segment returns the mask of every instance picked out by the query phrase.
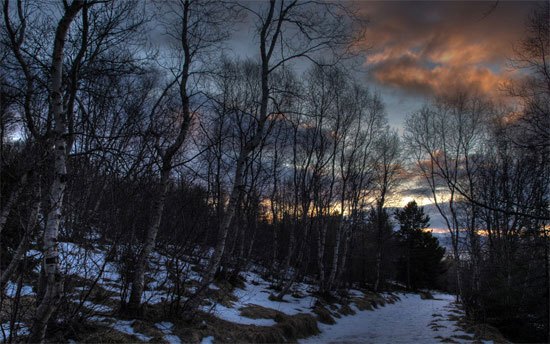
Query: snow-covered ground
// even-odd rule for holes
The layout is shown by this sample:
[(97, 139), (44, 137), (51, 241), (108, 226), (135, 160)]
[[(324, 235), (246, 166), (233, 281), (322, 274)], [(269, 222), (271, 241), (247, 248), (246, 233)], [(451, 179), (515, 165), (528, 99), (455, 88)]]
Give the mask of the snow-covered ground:
[(433, 300), (422, 300), (418, 294), (399, 294), (401, 301), (381, 307), (373, 311), (359, 311), (355, 308), (358, 314), (351, 316), (346, 316), (336, 320), (336, 324), (332, 325), (319, 324), (322, 334), (299, 341), (303, 344), (313, 343), (317, 344), (322, 343), (441, 343), (443, 339), (452, 340), (461, 343), (469, 343), (473, 340), (466, 340), (457, 337), (472, 337), (457, 327), (454, 321), (448, 320), (448, 316), (461, 313), (453, 304), (454, 297), (447, 294), (435, 294)]
[(246, 280), (244, 289), (237, 289), (232, 293), (237, 297), (237, 301), (233, 303), (233, 307), (228, 307), (218, 304), (213, 307), (204, 307), (203, 310), (211, 312), (216, 316), (222, 319), (236, 323), (242, 324), (262, 326), (270, 326), (275, 325), (274, 319), (252, 319), (240, 315), (240, 309), (249, 305), (257, 305), (279, 311), (288, 315), (292, 315), (300, 313), (311, 313), (311, 308), (314, 306), (316, 299), (308, 294), (308, 285), (300, 283), (296, 283), (293, 290), (303, 295), (300, 299), (289, 295), (285, 297), (284, 302), (270, 301), (269, 296), (271, 292), (269, 289), (269, 283), (253, 272), (248, 272), (242, 275)]
[[(445, 294), (435, 294), (433, 300), (422, 300), (418, 294), (399, 294), (401, 301), (370, 311), (360, 311), (352, 304), (356, 314), (337, 318), (334, 325), (319, 324), (322, 334), (299, 341), (304, 344), (309, 343), (436, 343), (447, 342), (470, 343), (473, 339), (471, 335), (464, 333), (449, 316), (462, 316), (461, 312), (454, 304), (453, 296)], [(204, 306), (202, 310), (207, 311), (220, 318), (234, 323), (261, 326), (273, 326), (277, 323), (272, 319), (252, 319), (241, 315), (241, 308), (256, 305), (276, 310), (289, 315), (304, 313), (312, 314), (316, 299), (312, 294), (316, 287), (305, 283), (295, 283), (290, 294), (285, 296), (284, 303), (270, 300), (270, 282), (266, 281), (258, 273), (246, 272), (241, 274), (244, 279), (244, 288), (233, 289), (234, 302), (223, 305), (212, 299), (214, 306)], [(66, 274), (77, 275), (85, 279), (98, 279), (99, 286), (118, 294), (121, 289), (119, 268), (115, 263), (106, 260), (106, 251), (99, 249), (86, 250), (75, 244), (61, 242), (62, 266)], [(172, 282), (169, 277), (168, 268), (170, 262), (167, 257), (155, 252), (152, 258), (149, 287), (144, 296), (144, 302), (157, 303), (167, 298), (165, 287), (170, 286)], [(133, 326), (134, 320), (122, 320), (112, 316), (114, 309), (110, 306), (96, 303), (85, 299), (82, 306), (95, 312), (90, 321), (101, 323), (120, 332), (133, 335), (139, 340), (147, 342), (153, 338), (137, 331)], [(165, 340), (172, 344), (179, 344), (184, 340), (172, 332), (175, 324), (165, 321), (153, 325), (161, 331)], [(180, 261), (185, 271), (187, 279), (198, 281), (200, 276), (192, 269), (193, 265), (187, 261)], [(15, 331), (21, 335), (28, 334), (27, 325), (22, 323), (17, 325)], [(9, 298), (15, 295), (16, 285), (10, 282), (6, 291)], [(21, 292), (22, 296), (35, 294), (30, 286), (23, 285)], [(352, 289), (348, 292), (354, 297), (361, 298), (365, 295), (361, 291)], [(215, 343), (215, 337), (205, 336), (202, 343)], [(87, 291), (87, 287), (75, 287), (76, 295)], [(0, 324), (4, 333), (9, 332), (9, 324)], [(220, 290), (218, 286), (211, 284), (211, 289)]]

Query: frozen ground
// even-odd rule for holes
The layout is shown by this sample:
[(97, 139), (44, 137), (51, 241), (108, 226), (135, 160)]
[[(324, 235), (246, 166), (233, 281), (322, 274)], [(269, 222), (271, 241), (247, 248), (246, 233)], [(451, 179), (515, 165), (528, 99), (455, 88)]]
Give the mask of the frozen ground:
[[(340, 317), (334, 325), (319, 324), (322, 334), (300, 341), (302, 344), (311, 343), (439, 343), (443, 341), (454, 343), (469, 343), (473, 341), (472, 337), (458, 328), (455, 322), (449, 319), (450, 315), (461, 316), (461, 312), (454, 304), (453, 296), (445, 294), (435, 294), (435, 300), (423, 300), (416, 294), (399, 294), (401, 301), (381, 307), (373, 311), (360, 311), (352, 305), (358, 314)], [(311, 295), (315, 287), (304, 283), (295, 283), (291, 295), (285, 296), (285, 302), (276, 302), (269, 299), (270, 292), (269, 283), (252, 271), (241, 274), (246, 279), (244, 289), (237, 288), (233, 293), (236, 299), (230, 307), (219, 304), (203, 308), (218, 317), (235, 323), (260, 326), (273, 326), (276, 322), (272, 319), (251, 319), (241, 315), (241, 308), (251, 305), (257, 305), (277, 310), (286, 314), (311, 313), (317, 299)], [(106, 251), (98, 249), (86, 250), (73, 243), (60, 243), (61, 253), (64, 257), (62, 267), (66, 273), (76, 275), (89, 280), (98, 279), (98, 284), (105, 289), (119, 293), (121, 288), (118, 267), (113, 263), (106, 260)], [(155, 253), (151, 265), (149, 289), (144, 296), (144, 301), (151, 303), (159, 302), (167, 297), (164, 287), (171, 286), (167, 268), (170, 262), (166, 256)], [(123, 320), (112, 317), (114, 309), (109, 306), (85, 300), (83, 307), (97, 312), (88, 320), (102, 323), (120, 332), (133, 335), (140, 341), (147, 342), (153, 338), (133, 329), (133, 320)], [(171, 344), (179, 344), (185, 341), (173, 333), (174, 324), (167, 322), (155, 323), (156, 328), (162, 332), (165, 341)], [(199, 276), (192, 268), (192, 263), (182, 261), (187, 279), (198, 280)], [(9, 323), (0, 323), (0, 342), (9, 336)], [(27, 325), (18, 323), (14, 327), (19, 336), (28, 334)], [(15, 283), (10, 283), (6, 290), (6, 295), (13, 297), (17, 289)], [(35, 294), (30, 286), (23, 285), (20, 291), (22, 296)], [(211, 336), (204, 336), (202, 343), (215, 343), (215, 338)], [(349, 290), (350, 294), (360, 298), (364, 296), (360, 290)], [(86, 287), (77, 287), (74, 291), (87, 292)], [(211, 289), (219, 290), (218, 286), (212, 284)]]
[(320, 335), (301, 340), (301, 344), (313, 343), (317, 344), (322, 343), (441, 343), (442, 339), (452, 340), (461, 343), (469, 343), (473, 341), (464, 339), (471, 336), (456, 327), (454, 321), (447, 320), (450, 315), (458, 315), (462, 312), (453, 305), (454, 297), (446, 294), (436, 294), (434, 300), (422, 300), (418, 294), (399, 294), (401, 301), (381, 307), (373, 311), (357, 311), (356, 315), (336, 319), (337, 323), (333, 325), (318, 324), (322, 332)]
[(277, 302), (269, 299), (270, 292), (269, 287), (269, 283), (264, 280), (258, 275), (252, 272), (248, 272), (242, 275), (246, 278), (245, 289), (236, 289), (233, 293), (238, 299), (231, 308), (219, 304), (210, 309), (206, 306), (203, 310), (208, 311), (212, 311), (214, 315), (222, 319), (236, 323), (242, 324), (262, 326), (270, 326), (275, 325), (274, 319), (252, 319), (240, 315), (240, 309), (249, 305), (256, 305), (277, 310), (283, 313), (290, 315), (301, 313), (311, 313), (311, 309), (315, 303), (316, 299), (308, 294), (308, 287), (306, 284), (298, 283), (292, 289), (304, 296), (300, 298), (296, 298), (290, 295), (285, 296), (285, 302)]

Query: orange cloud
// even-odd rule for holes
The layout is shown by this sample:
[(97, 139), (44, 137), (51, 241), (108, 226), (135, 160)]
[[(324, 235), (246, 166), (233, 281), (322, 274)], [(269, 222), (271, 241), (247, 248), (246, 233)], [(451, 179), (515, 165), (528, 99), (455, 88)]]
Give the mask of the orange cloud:
[(510, 76), (506, 73), (500, 74), (496, 74), (486, 67), (474, 65), (443, 64), (430, 68), (423, 67), (419, 62), (407, 60), (388, 61), (379, 65), (373, 72), (374, 78), (380, 83), (408, 90), (412, 92), (437, 95), (443, 95), (451, 92), (457, 89), (469, 89), (494, 98), (501, 96), (501, 91), (509, 81)]
[(501, 2), (490, 12), (495, 2), (365, 2), (359, 4), (361, 12), (370, 19), (371, 26), (367, 34), (367, 43), (373, 46), (365, 64), (371, 73), (371, 78), (379, 84), (400, 89), (412, 94), (439, 95), (451, 92), (457, 88), (470, 89), (494, 98), (502, 96), (502, 90), (513, 75), (506, 68), (507, 61), (512, 55), (512, 45), (523, 35), (524, 21), (531, 9), (531, 4), (524, 2)]

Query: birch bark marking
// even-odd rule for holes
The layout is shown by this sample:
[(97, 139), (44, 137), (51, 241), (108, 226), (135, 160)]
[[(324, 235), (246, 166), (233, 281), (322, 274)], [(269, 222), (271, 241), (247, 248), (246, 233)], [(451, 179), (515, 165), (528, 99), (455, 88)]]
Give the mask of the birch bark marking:
[(75, 17), (85, 4), (83, 0), (75, 0), (67, 7), (63, 16), (59, 22), (55, 34), (51, 68), (51, 84), (50, 95), (52, 116), (54, 120), (53, 140), (54, 178), (49, 193), (50, 209), (47, 215), (46, 226), (44, 231), (43, 248), (43, 269), (46, 279), (46, 285), (44, 295), (37, 308), (29, 339), (30, 343), (43, 343), (45, 338), (47, 324), (59, 299), (62, 288), (62, 281), (59, 266), (58, 237), (60, 222), (62, 214), (62, 205), (67, 179), (67, 125), (64, 113), (62, 90), (63, 79), (62, 74), (65, 41), (71, 24)]

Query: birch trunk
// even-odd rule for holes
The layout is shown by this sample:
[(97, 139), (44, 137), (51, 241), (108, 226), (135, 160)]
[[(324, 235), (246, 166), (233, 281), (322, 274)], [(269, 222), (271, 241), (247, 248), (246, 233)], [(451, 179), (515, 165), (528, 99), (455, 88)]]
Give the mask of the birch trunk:
[(228, 233), (236, 211), (240, 197), (244, 187), (243, 182), (243, 171), (248, 153), (242, 150), (237, 161), (237, 165), (235, 174), (234, 183), (227, 208), (219, 228), (218, 237), (214, 253), (211, 259), (206, 273), (202, 280), (202, 285), (209, 285), (214, 278), (216, 273), (220, 266), (223, 255), (225, 251)]
[(0, 214), (0, 234), (1, 234), (13, 206), (18, 199), (27, 181), (27, 172), (21, 177), (19, 185), (17, 185), (15, 190), (11, 193), (7, 201), (3, 205), (2, 210)]
[(54, 143), (53, 147), (54, 167), (54, 178), (49, 192), (50, 210), (47, 215), (46, 226), (44, 231), (43, 248), (43, 270), (46, 284), (43, 298), (37, 308), (29, 339), (30, 343), (43, 343), (45, 338), (47, 324), (57, 304), (63, 287), (61, 273), (59, 267), (58, 238), (63, 202), (67, 179), (67, 124), (64, 116), (63, 93), (63, 77), (62, 73), (65, 41), (71, 24), (75, 17), (84, 6), (84, 1), (76, 0), (67, 7), (63, 16), (57, 26), (52, 56), (51, 75), (51, 88), (50, 92), (52, 116), (54, 120)]
[(298, 225), (296, 219), (289, 229), (289, 241), (287, 251), (282, 265), (280, 271), (282, 272), (281, 277), (281, 284), (284, 283), (284, 279), (287, 277), (288, 271), (290, 267), (291, 261), (292, 256), (293, 256), (296, 245), (296, 229)]
[(326, 291), (325, 288), (326, 287), (325, 282), (325, 268), (324, 264), (325, 246), (327, 226), (324, 221), (319, 230), (317, 244), (317, 252), (318, 266), (319, 274), (320, 292), (322, 293)]
[(251, 139), (242, 147), (237, 160), (232, 189), (227, 207), (220, 225), (217, 242), (214, 253), (210, 260), (208, 268), (202, 278), (201, 285), (195, 298), (197, 298), (205, 291), (207, 286), (212, 282), (216, 273), (220, 266), (223, 255), (225, 251), (227, 236), (235, 214), (241, 196), (244, 191), (243, 178), (247, 160), (250, 154), (258, 147), (262, 140), (264, 135), (264, 129), (268, 116), (269, 88), (268, 82), (269, 74), (269, 61), (271, 53), (266, 51), (266, 40), (267, 32), (272, 20), (275, 2), (271, 1), (270, 8), (267, 18), (262, 28), (260, 36), (260, 47), (262, 64), (261, 73), (261, 80), (262, 92), (261, 96), (259, 116), (256, 129)]
[(279, 300), (283, 300), (284, 296), (289, 293), (292, 286), (298, 279), (301, 273), (302, 268), (306, 268), (308, 264), (306, 258), (304, 261), (304, 254), (307, 258), (308, 256), (305, 251), (307, 246), (308, 238), (313, 223), (309, 220), (309, 224), (304, 223), (305, 232), (304, 233), (304, 238), (298, 247), (297, 255), (296, 260), (297, 264), (296, 271), (292, 275), (292, 276), (282, 288), (282, 290), (277, 294), (276, 298)]
[(326, 287), (330, 290), (335, 280), (338, 268), (341, 252), (342, 231), (343, 223), (343, 218), (341, 218), (337, 229), (336, 238), (333, 254), (332, 264), (329, 276)]
[(376, 260), (376, 275), (374, 287), (374, 291), (378, 291), (380, 283), (380, 273), (382, 256), (381, 251), (381, 247), (379, 246), (377, 247)]
[(135, 313), (140, 311), (141, 307), (141, 300), (145, 285), (145, 274), (149, 257), (155, 246), (158, 232), (162, 219), (169, 182), (170, 175), (173, 168), (173, 160), (185, 141), (191, 122), (190, 97), (187, 88), (191, 70), (192, 57), (191, 50), (189, 43), (189, 28), (190, 2), (187, 0), (182, 3), (183, 14), (182, 21), (182, 30), (180, 40), (183, 52), (183, 61), (181, 69), (181, 81), (179, 87), (179, 94), (181, 102), (181, 122), (178, 133), (174, 141), (163, 151), (159, 147), (159, 153), (162, 159), (162, 165), (160, 173), (159, 191), (152, 205), (151, 214), (151, 220), (147, 229), (144, 247), (137, 262), (134, 272), (130, 297), (128, 304), (128, 311)]
[(9, 280), (15, 271), (22, 261), (26, 252), (27, 252), (29, 235), (33, 229), (36, 225), (38, 219), (38, 215), (40, 207), (40, 197), (38, 197), (32, 208), (30, 213), (28, 222), (25, 228), (23, 236), (9, 264), (6, 268), (2, 273), (0, 277), (0, 291), (2, 291)]
[(139, 313), (142, 295), (145, 287), (145, 274), (147, 267), (149, 257), (155, 246), (156, 239), (162, 218), (168, 186), (170, 169), (164, 169), (161, 173), (160, 189), (159, 189), (152, 206), (152, 216), (151, 221), (147, 229), (146, 236), (143, 249), (138, 259), (137, 265), (136, 265), (132, 282), (132, 287), (128, 304), (128, 310), (133, 313)]
[(337, 272), (337, 276), (336, 281), (338, 281), (338, 285), (341, 286), (342, 277), (345, 270), (349, 246), (351, 235), (351, 231), (349, 227), (345, 229), (344, 233), (345, 237), (342, 253), (341, 252), (341, 257), (338, 271)]

